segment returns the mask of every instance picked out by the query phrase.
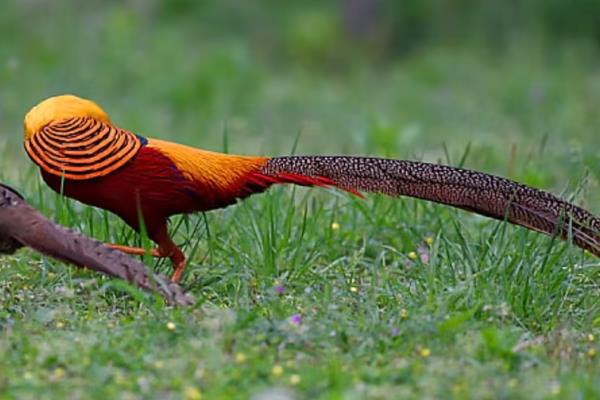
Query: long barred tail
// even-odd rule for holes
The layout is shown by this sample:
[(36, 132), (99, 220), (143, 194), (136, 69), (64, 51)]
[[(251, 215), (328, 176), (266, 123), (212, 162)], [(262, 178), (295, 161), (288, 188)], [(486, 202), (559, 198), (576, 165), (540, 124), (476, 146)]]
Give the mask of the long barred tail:
[(353, 192), (362, 191), (380, 193), (392, 196), (408, 196), (453, 206), (496, 219), (503, 220), (551, 235), (559, 234), (562, 239), (571, 238), (576, 245), (600, 257), (600, 219), (584, 209), (562, 200), (547, 192), (532, 188), (504, 178), (475, 171), (421, 162), (350, 156), (288, 156), (271, 158), (259, 173), (273, 182), (282, 182), (309, 185), (331, 185)]

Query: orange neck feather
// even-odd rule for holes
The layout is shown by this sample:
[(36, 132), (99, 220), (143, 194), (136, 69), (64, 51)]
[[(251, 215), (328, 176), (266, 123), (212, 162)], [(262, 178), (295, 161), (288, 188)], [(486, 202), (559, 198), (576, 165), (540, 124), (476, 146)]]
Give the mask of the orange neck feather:
[(162, 140), (152, 139), (148, 139), (148, 146), (159, 150), (170, 159), (184, 176), (191, 181), (198, 184), (216, 189), (224, 189), (236, 184), (248, 174), (259, 170), (270, 159), (267, 157), (262, 157), (231, 155), (203, 150)]

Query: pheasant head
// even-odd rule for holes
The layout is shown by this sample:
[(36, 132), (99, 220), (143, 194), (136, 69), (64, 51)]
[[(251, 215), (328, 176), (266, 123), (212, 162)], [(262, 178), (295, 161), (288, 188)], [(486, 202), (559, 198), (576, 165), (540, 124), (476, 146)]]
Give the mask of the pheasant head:
[(24, 119), (24, 146), (29, 156), (45, 173), (75, 180), (85, 180), (104, 176), (118, 169), (134, 157), (145, 142), (145, 139), (125, 130), (113, 126), (107, 114), (94, 102), (71, 95), (61, 95), (44, 100), (29, 111)]
[(27, 114), (24, 121), (24, 137), (25, 141), (30, 140), (34, 135), (42, 130), (46, 125), (66, 119), (81, 117), (91, 117), (101, 122), (110, 123), (108, 115), (95, 103), (89, 100), (80, 98), (73, 95), (62, 95), (51, 97), (41, 102), (32, 108)]

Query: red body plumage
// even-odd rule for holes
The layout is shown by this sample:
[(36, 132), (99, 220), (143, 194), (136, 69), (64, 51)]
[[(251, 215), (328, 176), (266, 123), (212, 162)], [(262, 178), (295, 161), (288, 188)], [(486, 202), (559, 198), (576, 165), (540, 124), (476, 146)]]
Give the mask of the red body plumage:
[(43, 179), (53, 190), (86, 204), (108, 210), (118, 215), (134, 229), (139, 230), (139, 220), (140, 212), (150, 238), (161, 245), (167, 237), (166, 226), (168, 218), (173, 215), (212, 210), (230, 205), (239, 199), (264, 191), (273, 184), (282, 183), (291, 183), (306, 186), (330, 186), (336, 184), (329, 179), (308, 177), (297, 174), (281, 174), (276, 177), (265, 175), (256, 170), (243, 175), (232, 184), (217, 188), (208, 186), (206, 182), (189, 179), (168, 156), (162, 153), (159, 148), (146, 146), (141, 148), (137, 155), (123, 167), (105, 176), (87, 180), (74, 180), (64, 179), (42, 170)]
[(135, 229), (139, 229), (139, 210), (144, 219), (144, 223), (150, 236), (155, 236), (169, 216), (176, 214), (196, 211), (201, 208), (199, 196), (194, 189), (194, 185), (185, 178), (169, 158), (156, 149), (144, 147), (138, 153), (133, 160), (120, 169), (106, 176), (84, 181), (63, 180), (59, 177), (42, 171), (43, 178), (50, 187), (56, 191), (87, 204), (109, 210), (118, 215), (126, 222)]

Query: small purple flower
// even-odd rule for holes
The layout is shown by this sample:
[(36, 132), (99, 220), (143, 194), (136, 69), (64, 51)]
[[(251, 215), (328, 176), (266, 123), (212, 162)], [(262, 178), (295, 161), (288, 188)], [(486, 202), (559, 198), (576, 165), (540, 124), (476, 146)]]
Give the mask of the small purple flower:
[(302, 316), (299, 314), (295, 314), (290, 317), (290, 322), (295, 325), (299, 326), (301, 324), (302, 320)]
[(285, 292), (285, 286), (281, 284), (277, 284), (275, 287), (275, 292), (280, 295), (283, 295)]

